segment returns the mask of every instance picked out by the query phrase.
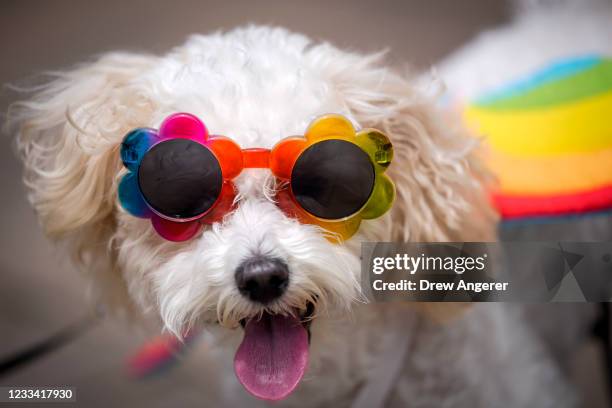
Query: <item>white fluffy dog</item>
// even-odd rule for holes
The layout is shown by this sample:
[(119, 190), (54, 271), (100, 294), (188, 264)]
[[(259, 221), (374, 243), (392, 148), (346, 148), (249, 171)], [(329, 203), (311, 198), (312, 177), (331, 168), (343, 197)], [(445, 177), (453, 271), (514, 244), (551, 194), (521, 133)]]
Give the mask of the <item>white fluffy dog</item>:
[[(112, 53), (59, 75), (30, 100), (19, 104), (14, 114), (33, 203), (48, 234), (67, 243), (106, 300), (158, 319), (166, 330), (179, 335), (194, 327), (202, 327), (210, 334), (208, 352), (189, 356), (202, 362), (194, 376), (216, 391), (201, 398), (205, 406), (236, 406), (241, 403), (262, 404), (242, 389), (231, 371), (232, 358), (244, 333), (240, 323), (261, 315), (296, 314), (312, 322), (309, 369), (304, 380), (282, 404), (298, 406), (442, 406), (557, 407), (574, 403), (570, 392), (551, 360), (517, 315), (500, 304), (477, 305), (445, 325), (409, 305), (361, 303), (359, 254), (361, 241), (487, 241), (495, 238), (495, 218), (481, 185), (484, 175), (473, 155), (474, 143), (453, 120), (436, 111), (434, 99), (415, 87), (412, 80), (384, 66), (382, 54), (364, 55), (342, 51), (328, 44), (314, 44), (304, 36), (268, 27), (248, 27), (224, 33), (193, 37), (164, 56)], [(268, 170), (244, 170), (237, 183), (239, 195), (235, 211), (185, 243), (170, 243), (156, 234), (148, 221), (129, 216), (117, 203), (117, 185), (124, 173), (118, 152), (123, 136), (135, 127), (157, 127), (168, 114), (187, 111), (200, 117), (214, 133), (230, 136), (243, 147), (270, 147), (283, 137), (302, 134), (309, 122), (320, 114), (337, 113), (347, 116), (358, 128), (375, 127), (390, 135), (396, 155), (388, 173), (396, 184), (398, 196), (392, 210), (379, 220), (364, 221), (358, 234), (342, 245), (329, 242), (320, 228), (288, 218), (275, 204)], [(264, 306), (243, 296), (235, 285), (236, 268), (252, 257), (280, 258), (289, 268), (289, 286), (278, 302)], [(272, 348), (271, 364), (283, 365), (282, 347)], [(281, 333), (270, 333), (268, 338), (288, 347)]]

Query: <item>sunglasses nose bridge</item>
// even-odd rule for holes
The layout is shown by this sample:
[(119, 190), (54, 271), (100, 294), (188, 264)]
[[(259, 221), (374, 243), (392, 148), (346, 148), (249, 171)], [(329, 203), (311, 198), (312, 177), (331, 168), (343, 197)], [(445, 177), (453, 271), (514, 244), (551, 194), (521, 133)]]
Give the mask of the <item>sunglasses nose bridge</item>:
[(242, 150), (243, 160), (243, 164), (244, 168), (269, 168), (270, 149), (260, 148), (248, 148)]

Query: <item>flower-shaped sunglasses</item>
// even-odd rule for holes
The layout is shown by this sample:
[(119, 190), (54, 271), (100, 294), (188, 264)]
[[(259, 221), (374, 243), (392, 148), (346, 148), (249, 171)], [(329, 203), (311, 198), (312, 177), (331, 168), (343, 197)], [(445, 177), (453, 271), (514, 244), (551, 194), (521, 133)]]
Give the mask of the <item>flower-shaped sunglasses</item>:
[(126, 135), (121, 146), (121, 158), (128, 171), (119, 184), (119, 200), (125, 210), (134, 216), (150, 219), (155, 230), (164, 238), (171, 241), (185, 241), (197, 234), (202, 225), (217, 222), (233, 210), (236, 192), (233, 180), (246, 168), (268, 168), (281, 182), (276, 197), (277, 204), (287, 215), (305, 223), (318, 225), (346, 240), (357, 231), (362, 219), (372, 219), (383, 215), (391, 206), (395, 196), (395, 188), (392, 182), (384, 173), (393, 158), (393, 148), (387, 136), (375, 129), (366, 129), (356, 132), (350, 121), (341, 115), (325, 115), (311, 122), (303, 137), (291, 137), (281, 140), (271, 149), (255, 148), (243, 149), (230, 138), (209, 134), (204, 124), (196, 116), (186, 113), (178, 113), (167, 117), (158, 130), (146, 128), (137, 128)]

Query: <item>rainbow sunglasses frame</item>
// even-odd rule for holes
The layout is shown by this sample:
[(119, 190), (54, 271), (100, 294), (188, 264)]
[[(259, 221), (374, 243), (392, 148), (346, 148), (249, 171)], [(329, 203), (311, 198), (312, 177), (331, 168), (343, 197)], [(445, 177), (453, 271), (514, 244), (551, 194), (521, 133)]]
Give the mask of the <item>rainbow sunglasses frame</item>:
[[(150, 219), (154, 228), (160, 236), (170, 241), (180, 242), (188, 240), (198, 233), (204, 225), (221, 221), (235, 206), (236, 190), (233, 181), (244, 169), (267, 168), (280, 180), (287, 183), (276, 194), (277, 204), (286, 215), (306, 224), (314, 224), (331, 233), (330, 238), (337, 241), (346, 240), (356, 233), (362, 220), (380, 217), (390, 209), (395, 197), (395, 185), (385, 173), (393, 158), (393, 148), (387, 136), (378, 130), (369, 128), (356, 131), (350, 121), (342, 115), (334, 114), (323, 115), (311, 122), (303, 136), (288, 137), (278, 142), (272, 149), (258, 148), (241, 149), (237, 143), (225, 136), (210, 135), (203, 122), (190, 113), (176, 113), (166, 117), (158, 131), (150, 128), (138, 128), (131, 131), (124, 137), (120, 150), (120, 155), (127, 172), (120, 181), (118, 190), (119, 202), (128, 213), (136, 217)], [(141, 161), (150, 149), (159, 143), (180, 138), (190, 139), (208, 148), (218, 161), (222, 175), (222, 187), (218, 198), (208, 210), (194, 218), (186, 219), (170, 218), (156, 211), (147, 202), (139, 187), (138, 172)], [(293, 195), (289, 183), (294, 165), (302, 153), (311, 146), (325, 140), (344, 140), (357, 145), (370, 157), (375, 173), (374, 185), (369, 198), (359, 210), (349, 216), (336, 220), (324, 219), (311, 214), (301, 207)]]

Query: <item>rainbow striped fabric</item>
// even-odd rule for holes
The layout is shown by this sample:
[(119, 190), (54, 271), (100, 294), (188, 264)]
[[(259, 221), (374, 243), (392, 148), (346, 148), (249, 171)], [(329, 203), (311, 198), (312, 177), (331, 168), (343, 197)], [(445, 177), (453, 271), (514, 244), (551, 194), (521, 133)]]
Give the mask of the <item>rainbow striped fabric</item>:
[(479, 134), (484, 135), (488, 144), (485, 154), (487, 162), (499, 179), (499, 189), (493, 193), (493, 200), (504, 219), (511, 220), (563, 216), (612, 210), (612, 60), (595, 56), (588, 56), (557, 62), (523, 79), (476, 99), (465, 110), (466, 122)]

